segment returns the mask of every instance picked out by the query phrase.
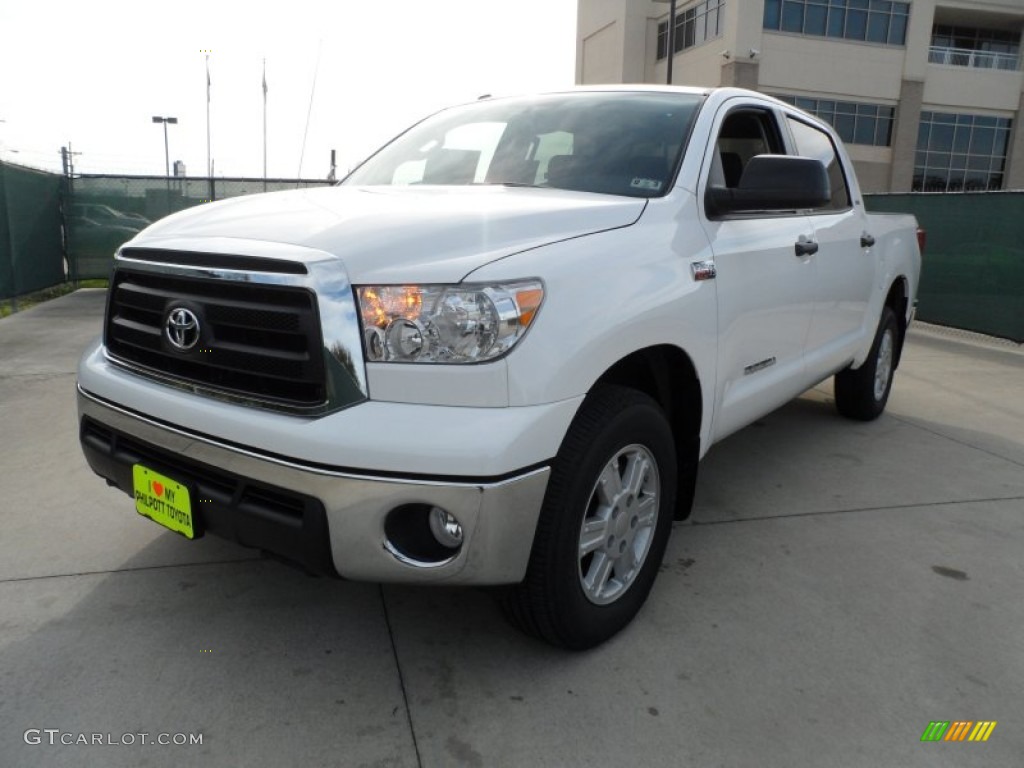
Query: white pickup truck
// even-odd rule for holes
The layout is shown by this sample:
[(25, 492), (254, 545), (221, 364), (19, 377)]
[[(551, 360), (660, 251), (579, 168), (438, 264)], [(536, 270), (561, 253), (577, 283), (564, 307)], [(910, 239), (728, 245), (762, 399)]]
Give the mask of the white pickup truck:
[(311, 572), (384, 582), (495, 585), (511, 622), (552, 643), (577, 650), (599, 644), (625, 626), (643, 605), (658, 571), (673, 521), (689, 514), (700, 459), (711, 445), (834, 374), (837, 410), (853, 419), (874, 419), (885, 407), (918, 286), (921, 253), (913, 217), (867, 214), (847, 153), (829, 126), (778, 100), (738, 89), (633, 87), (578, 90), (523, 98), (489, 99), (443, 111), (408, 129), (334, 187), (244, 197), (184, 211), (147, 227), (116, 253), (102, 339), (84, 354), (77, 374), (81, 445), (94, 472), (133, 497), (137, 512), (191, 539), (209, 531), (296, 562)]

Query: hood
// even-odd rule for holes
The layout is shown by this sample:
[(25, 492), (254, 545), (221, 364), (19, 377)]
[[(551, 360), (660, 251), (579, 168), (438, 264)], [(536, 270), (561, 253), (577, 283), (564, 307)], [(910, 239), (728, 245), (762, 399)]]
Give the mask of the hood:
[(409, 187), (347, 187), (342, 186), (253, 195), (192, 208), (159, 221), (139, 234), (130, 245), (144, 247), (161, 247), (161, 240), (174, 240), (177, 248), (192, 240), (199, 251), (205, 238), (235, 238), (300, 245), (328, 252), (343, 260), (352, 283), (457, 282), (470, 272), (497, 259), (544, 244), (634, 224), (643, 211), (647, 200), (542, 188), (413, 186)]

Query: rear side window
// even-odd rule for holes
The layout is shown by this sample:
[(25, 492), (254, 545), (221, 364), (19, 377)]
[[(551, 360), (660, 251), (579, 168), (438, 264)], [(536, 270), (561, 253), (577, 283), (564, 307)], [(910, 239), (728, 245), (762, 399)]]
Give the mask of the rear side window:
[(798, 155), (819, 160), (826, 166), (831, 185), (831, 201), (826, 208), (836, 210), (842, 210), (850, 207), (850, 197), (844, 173), (833, 142), (827, 133), (807, 123), (790, 117), (788, 121), (795, 142)]

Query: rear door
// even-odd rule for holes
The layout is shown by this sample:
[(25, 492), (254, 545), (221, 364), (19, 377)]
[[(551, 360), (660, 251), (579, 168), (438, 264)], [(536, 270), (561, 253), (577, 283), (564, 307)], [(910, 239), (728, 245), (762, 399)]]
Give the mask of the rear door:
[(806, 351), (806, 363), (813, 378), (820, 379), (847, 365), (864, 343), (864, 336), (875, 332), (874, 323), (866, 317), (875, 277), (875, 255), (872, 251), (873, 235), (865, 229), (866, 219), (861, 201), (852, 199), (851, 191), (854, 187), (846, 177), (833, 139), (827, 132), (798, 116), (788, 115), (786, 119), (795, 154), (820, 160), (827, 168), (831, 183), (831, 203), (808, 214), (817, 245), (817, 293)]
[[(705, 205), (703, 222), (712, 246), (717, 277), (719, 340), (719, 363), (713, 431), (716, 440), (740, 428), (798, 394), (804, 386), (803, 353), (814, 307), (816, 275), (813, 255), (796, 255), (796, 242), (812, 238), (813, 231), (805, 214), (794, 210), (710, 216)], [(710, 186), (737, 187), (748, 160), (759, 154), (786, 154), (779, 113), (772, 105), (734, 99), (724, 105), (717, 114), (703, 164), (698, 194), (703, 201)]]

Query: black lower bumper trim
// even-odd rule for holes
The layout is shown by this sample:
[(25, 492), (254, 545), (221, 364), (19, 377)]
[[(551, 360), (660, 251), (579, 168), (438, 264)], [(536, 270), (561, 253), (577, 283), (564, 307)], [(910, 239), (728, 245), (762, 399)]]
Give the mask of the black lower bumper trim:
[(87, 461), (93, 471), (130, 496), (133, 495), (132, 466), (139, 463), (189, 486), (194, 494), (193, 514), (199, 516), (201, 530), (262, 550), (296, 564), (313, 574), (337, 576), (331, 556), (328, 525), (325, 509), (319, 500), (292, 491), (261, 483), (186, 458), (120, 433), (85, 416), (80, 423), (80, 442)]

